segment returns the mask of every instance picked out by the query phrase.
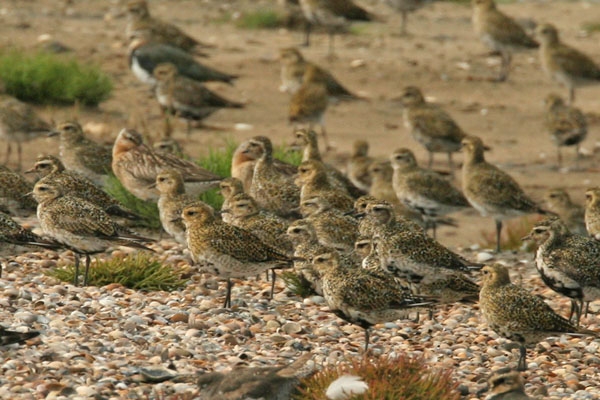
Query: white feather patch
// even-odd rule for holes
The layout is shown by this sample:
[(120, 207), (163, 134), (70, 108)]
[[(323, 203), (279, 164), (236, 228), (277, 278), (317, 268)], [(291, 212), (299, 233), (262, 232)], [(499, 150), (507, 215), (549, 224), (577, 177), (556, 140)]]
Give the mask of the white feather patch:
[(330, 384), (326, 392), (326, 397), (331, 400), (344, 400), (353, 395), (358, 395), (367, 391), (368, 385), (357, 376), (348, 375), (341, 376)]

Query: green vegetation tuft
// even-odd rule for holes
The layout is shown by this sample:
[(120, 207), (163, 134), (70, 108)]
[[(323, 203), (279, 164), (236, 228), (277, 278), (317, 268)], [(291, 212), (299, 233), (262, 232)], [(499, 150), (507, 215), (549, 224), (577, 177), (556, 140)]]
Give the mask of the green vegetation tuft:
[(317, 294), (312, 288), (310, 283), (302, 276), (292, 271), (283, 271), (280, 275), (287, 288), (294, 294), (302, 298), (306, 298)]
[[(95, 260), (90, 267), (89, 274), (89, 284), (93, 286), (104, 286), (109, 284), (116, 283), (135, 290), (152, 291), (171, 291), (179, 289), (185, 286), (186, 280), (181, 278), (182, 272), (176, 269), (170, 265), (164, 264), (144, 253), (138, 253), (124, 258), (117, 257), (104, 261)], [(66, 282), (72, 282), (74, 277), (75, 269), (74, 265), (70, 265), (65, 268), (58, 268), (48, 272), (48, 275)]]
[(587, 22), (589, 23), (584, 23), (582, 26), (583, 31), (589, 34), (593, 33), (600, 32), (600, 22)]
[(236, 27), (247, 29), (275, 29), (284, 26), (285, 21), (283, 17), (275, 11), (269, 8), (259, 8), (259, 9), (242, 14), (236, 22)]
[(452, 382), (451, 371), (437, 371), (427, 367), (424, 358), (414, 358), (404, 354), (396, 358), (383, 356), (371, 360), (367, 358), (356, 359), (347, 364), (336, 367), (327, 368), (301, 382), (300, 393), (292, 398), (296, 400), (311, 400), (324, 399), (328, 387), (334, 380), (343, 375), (348, 374), (361, 377), (368, 386), (366, 393), (350, 397), (354, 400), (460, 400), (460, 395), (456, 388), (457, 384)]
[(108, 98), (112, 90), (112, 84), (108, 76), (101, 72), (98, 67), (81, 64), (74, 59), (66, 59), (53, 54), (40, 52), (32, 54), (16, 49), (0, 51), (0, 79), (4, 82), (6, 93), (16, 97), (23, 101), (44, 104), (70, 104), (79, 103), (86, 106), (95, 106)]
[(121, 183), (116, 176), (110, 174), (105, 187), (106, 192), (117, 200), (126, 207), (143, 218), (137, 225), (142, 226), (152, 229), (161, 229), (161, 223), (158, 208), (156, 203), (151, 201), (144, 201), (131, 194)]

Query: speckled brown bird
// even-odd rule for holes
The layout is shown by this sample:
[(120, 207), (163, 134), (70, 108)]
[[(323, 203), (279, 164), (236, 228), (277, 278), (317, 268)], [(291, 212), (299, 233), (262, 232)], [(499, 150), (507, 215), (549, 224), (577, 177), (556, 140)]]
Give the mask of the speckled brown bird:
[(142, 200), (158, 199), (158, 191), (153, 187), (158, 173), (165, 169), (174, 169), (179, 171), (182, 175), (187, 193), (193, 196), (197, 195), (218, 185), (222, 178), (190, 161), (179, 158), (171, 154), (159, 153), (143, 143), (142, 135), (133, 129), (122, 129), (113, 144), (112, 169), (115, 175), (127, 190)]
[(580, 329), (573, 325), (566, 319), (555, 313), (553, 309), (540, 298), (529, 290), (511, 283), (508, 270), (505, 266), (495, 264), (491, 266), (485, 266), (482, 270), (482, 286), (480, 291), (479, 304), (482, 313), (489, 327), (499, 335), (519, 344), (520, 354), (517, 370), (522, 371), (527, 370), (526, 355), (526, 346), (535, 344), (549, 336), (554, 336), (562, 334), (567, 334), (575, 336), (592, 336), (597, 337), (597, 333), (588, 330)]
[(355, 140), (353, 144), (353, 148), (351, 156), (346, 166), (347, 176), (354, 185), (365, 193), (369, 192), (372, 180), (369, 170), (369, 166), (374, 162), (374, 159), (368, 155), (369, 149), (369, 143), (364, 140)]
[(163, 138), (153, 143), (153, 148), (158, 152), (169, 153), (181, 158), (188, 158), (184, 153), (181, 144), (176, 140), (172, 138)]
[(473, 16), (472, 20), (475, 32), (483, 43), (492, 50), (500, 52), (502, 61), (501, 68), (497, 81), (501, 82), (507, 80), (510, 70), (510, 66), (512, 58), (512, 52), (522, 50), (538, 48), (539, 44), (535, 40), (528, 36), (522, 27), (511, 18), (497, 9), (494, 0), (472, 0), (473, 8)]
[[(237, 178), (233, 177), (229, 177), (224, 179), (219, 183), (220, 193), (223, 198), (223, 202), (221, 208), (222, 211), (231, 208), (231, 199), (235, 196), (239, 194), (246, 193), (242, 182)], [(230, 212), (221, 213), (222, 220), (227, 223), (231, 223), (233, 217)]]
[(451, 173), (454, 172), (452, 154), (459, 151), (461, 147), (461, 140), (467, 135), (460, 126), (454, 121), (450, 115), (437, 105), (427, 102), (424, 97), (420, 89), (414, 86), (409, 86), (404, 88), (401, 94), (401, 100), (403, 107), (403, 113), (404, 125), (408, 129), (415, 140), (425, 147), (429, 154), (428, 168), (432, 169), (434, 153), (447, 153), (449, 166)]
[(7, 211), (16, 216), (24, 216), (34, 213), (37, 206), (36, 202), (31, 195), (33, 188), (33, 184), (22, 175), (0, 164), (0, 206)]
[(552, 24), (541, 24), (536, 29), (536, 33), (541, 42), (540, 53), (540, 60), (543, 68), (549, 78), (568, 88), (569, 92), (569, 103), (572, 104), (575, 99), (575, 91), (576, 87), (592, 84), (600, 84), (600, 66), (596, 63), (588, 56), (580, 51), (561, 42), (557, 29)]
[(7, 95), (0, 94), (0, 139), (7, 143), (6, 155), (4, 161), (4, 165), (8, 164), (12, 150), (12, 142), (16, 142), (17, 146), (18, 166), (19, 171), (22, 167), (22, 143), (27, 142), (44, 135), (52, 130), (51, 125), (39, 116), (31, 106)]
[(128, 19), (127, 18), (126, 35), (129, 40), (139, 34), (144, 34), (149, 36), (153, 42), (160, 43), (165, 43), (179, 48), (187, 52), (194, 52), (201, 56), (205, 54), (200, 50), (214, 47), (214, 46), (203, 43), (187, 34), (175, 25), (161, 20), (150, 15), (147, 2), (144, 0), (133, 0), (128, 2), (126, 8)]
[(437, 218), (469, 207), (469, 203), (463, 194), (447, 180), (437, 173), (419, 167), (412, 151), (405, 148), (394, 150), (390, 158), (391, 163), (394, 170), (393, 177), (393, 186), (397, 196), (401, 202), (409, 208), (420, 213), (427, 224), (433, 228), (434, 239), (436, 234)]
[(0, 212), (0, 256), (11, 255), (16, 255), (19, 249), (29, 250), (33, 248), (38, 248), (57, 249), (61, 247), (59, 244), (49, 239), (44, 238), (34, 233), (30, 230), (25, 228), (15, 221), (7, 214)]
[(36, 173), (40, 179), (38, 181), (61, 187), (64, 193), (68, 193), (69, 196), (81, 198), (101, 208), (108, 214), (114, 217), (120, 217), (132, 220), (140, 220), (142, 217), (134, 213), (89, 180), (79, 174), (67, 171), (61, 161), (56, 157), (49, 155), (43, 155), (37, 157), (33, 168), (26, 171), (26, 173)]
[(3, 327), (0, 327), (0, 346), (4, 346), (14, 344), (21, 344), (25, 342), (30, 339), (34, 338), (40, 335), (40, 332), (36, 331), (31, 331), (25, 332), (15, 331), (9, 330)]
[(539, 245), (535, 257), (536, 268), (545, 284), (558, 293), (571, 298), (571, 311), (569, 319), (578, 325), (582, 314), (584, 302), (590, 302), (600, 298), (600, 243), (592, 238), (571, 233), (562, 220), (552, 217), (535, 225), (530, 232), (523, 240), (533, 240)]
[(524, 379), (518, 371), (505, 367), (491, 373), (488, 379), (488, 390), (489, 394), (485, 397), (485, 400), (531, 400), (531, 398), (526, 395), (524, 387)]
[(293, 177), (283, 173), (275, 166), (273, 155), (273, 146), (271, 140), (264, 136), (256, 136), (248, 140), (244, 153), (257, 160), (254, 169), (251, 187), (248, 192), (256, 201), (262, 209), (268, 210), (280, 216), (285, 217), (297, 215), (295, 209), (299, 206), (300, 198), (300, 189), (293, 183)]
[(256, 275), (270, 269), (279, 269), (293, 266), (291, 258), (266, 245), (255, 235), (243, 229), (227, 224), (216, 218), (213, 209), (200, 201), (187, 206), (183, 210), (181, 216), (186, 227), (186, 240), (194, 262), (204, 264), (213, 273), (227, 280), (227, 291), (223, 307), (231, 307), (231, 291), (233, 284), (230, 278), (240, 278)]
[(514, 218), (533, 213), (546, 214), (548, 213), (527, 196), (516, 181), (508, 174), (497, 167), (487, 162), (484, 157), (484, 146), (482, 140), (477, 137), (471, 136), (463, 139), (462, 146), (465, 156), (462, 171), (462, 179), (463, 191), (470, 204), (484, 216), (490, 216), (494, 219), (496, 227), (496, 252), (501, 252), (500, 242), (503, 220)]
[(597, 240), (600, 240), (600, 187), (593, 187), (587, 189), (585, 193), (586, 202), (585, 211), (585, 221), (586, 227), (588, 234)]
[(319, 243), (315, 229), (310, 222), (304, 219), (299, 219), (290, 223), (286, 232), (287, 236), (294, 246), (293, 260), (294, 258), (294, 272), (301, 280), (306, 281), (315, 293), (319, 295), (323, 295), (321, 277), (312, 265), (312, 258), (320, 252), (327, 248)]
[(86, 261), (83, 284), (87, 286), (90, 261), (90, 255), (106, 251), (110, 246), (122, 246), (153, 251), (140, 243), (153, 240), (129, 233), (122, 227), (117, 224), (99, 207), (85, 200), (65, 194), (59, 185), (39, 182), (34, 186), (33, 195), (38, 202), (37, 215), (43, 233), (75, 253), (75, 264), (74, 285), (78, 285), (80, 256), (84, 254)]
[(369, 341), (369, 329), (375, 324), (407, 318), (410, 311), (426, 307), (435, 303), (435, 299), (412, 295), (408, 290), (403, 290), (395, 284), (393, 278), (371, 273), (365, 268), (349, 268), (341, 265), (338, 253), (334, 251), (329, 251), (315, 256), (312, 261), (322, 275), (323, 295), (330, 310), (337, 316), (364, 329), (365, 335), (365, 353), (368, 349)]
[(561, 188), (549, 189), (544, 195), (545, 207), (551, 212), (555, 213), (566, 225), (571, 232), (580, 235), (587, 235), (587, 232), (585, 224), (585, 209), (584, 207), (574, 203), (565, 189)]
[(153, 75), (157, 82), (154, 89), (156, 98), (158, 102), (163, 110), (186, 120), (189, 134), (191, 130), (191, 121), (201, 121), (220, 109), (227, 108), (238, 109), (244, 107), (244, 104), (229, 100), (209, 90), (200, 83), (180, 74), (175, 66), (171, 63), (162, 63), (154, 68)]
[(186, 194), (185, 187), (181, 173), (177, 170), (173, 169), (165, 169), (157, 174), (155, 183), (154, 185), (159, 192), (158, 207), (161, 224), (164, 230), (180, 244), (186, 244), (185, 227), (180, 218), (183, 209), (186, 205), (199, 201), (193, 197)]
[(66, 121), (57, 125), (49, 134), (51, 136), (59, 136), (59, 153), (61, 161), (67, 170), (77, 172), (93, 182), (97, 185), (104, 186), (108, 178), (111, 168), (112, 156), (111, 149), (93, 141), (86, 137), (80, 124), (75, 121)]
[(300, 189), (300, 202), (314, 196), (318, 196), (323, 198), (334, 208), (342, 212), (347, 212), (352, 210), (354, 205), (354, 200), (346, 191), (339, 189), (333, 186), (327, 176), (325, 168), (322, 162), (313, 160), (311, 161), (305, 161), (300, 164), (298, 168), (298, 175), (294, 182)]
[[(355, 201), (354, 208), (354, 215), (359, 218), (358, 234), (362, 237), (373, 238), (376, 234), (381, 237), (386, 236), (388, 232), (392, 235), (398, 231), (402, 231), (406, 230), (425, 235), (425, 231), (421, 227), (413, 221), (396, 215), (392, 204), (384, 200), (377, 199), (370, 196), (363, 196)], [(369, 207), (369, 212), (366, 211)], [(383, 233), (382, 229), (386, 230)]]
[(580, 109), (566, 105), (561, 97), (555, 94), (549, 94), (545, 100), (545, 126), (557, 147), (557, 153), (558, 167), (562, 167), (562, 161), (561, 146), (574, 146), (577, 163), (580, 157), (579, 148), (580, 143), (587, 137), (587, 121), (584, 115)]

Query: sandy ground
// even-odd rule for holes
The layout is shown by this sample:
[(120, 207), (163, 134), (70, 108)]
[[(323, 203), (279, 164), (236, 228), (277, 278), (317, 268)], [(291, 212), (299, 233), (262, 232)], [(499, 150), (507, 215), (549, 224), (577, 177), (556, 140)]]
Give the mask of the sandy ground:
[[(303, 50), (305, 56), (327, 68), (352, 90), (369, 97), (372, 101), (347, 103), (330, 108), (326, 115), (327, 128), (337, 152), (348, 152), (354, 139), (365, 138), (370, 142), (372, 155), (384, 158), (395, 148), (405, 146), (412, 148), (423, 163), (427, 153), (408, 133), (402, 125), (400, 107), (393, 100), (405, 85), (418, 85), (430, 99), (444, 106), (467, 132), (480, 136), (494, 149), (487, 154), (488, 160), (506, 168), (534, 198), (540, 199), (548, 187), (565, 186), (577, 201), (582, 201), (584, 188), (596, 184), (597, 156), (593, 154), (598, 136), (598, 125), (592, 125), (583, 149), (586, 155), (581, 170), (557, 171), (554, 145), (543, 128), (543, 98), (552, 90), (566, 96), (566, 91), (543, 76), (536, 51), (515, 54), (509, 82), (496, 84), (485, 79), (497, 74), (497, 59), (487, 55), (487, 49), (476, 39), (471, 26), (471, 8), (466, 5), (435, 3), (409, 16), (409, 37), (398, 37), (399, 16), (377, 1), (361, 1), (364, 5), (386, 21), (361, 25), (354, 28), (358, 33), (337, 38), (336, 59), (326, 59), (327, 37), (321, 34), (314, 35), (312, 46)], [(214, 83), (209, 86), (228, 97), (247, 102), (245, 110), (222, 110), (207, 120), (208, 124), (223, 127), (219, 130), (198, 130), (186, 141), (183, 122), (176, 124), (174, 136), (183, 140), (188, 154), (199, 155), (210, 146), (221, 146), (225, 139), (241, 140), (259, 134), (270, 136), (277, 143), (290, 142), (292, 129), (287, 123), (288, 94), (278, 92), (279, 78), (278, 48), (299, 44), (302, 38), (299, 32), (283, 30), (241, 30), (228, 20), (228, 16), (270, 3), (245, 1), (178, 1), (150, 1), (152, 13), (177, 24), (194, 36), (218, 46), (204, 63), (241, 76), (234, 87)], [(59, 0), (19, 1), (5, 2), (0, 11), (0, 44), (33, 48), (41, 35), (46, 34), (72, 48), (75, 58), (99, 64), (114, 80), (113, 96), (96, 109), (40, 107), (42, 114), (55, 121), (76, 117), (84, 124), (97, 124), (98, 138), (110, 142), (122, 126), (136, 127), (154, 139), (163, 133), (158, 106), (146, 88), (128, 70), (123, 1), (74, 1), (69, 4)], [(581, 29), (584, 23), (597, 22), (600, 17), (600, 4), (589, 2), (536, 2), (501, 4), (500, 9), (514, 17), (555, 23), (565, 41), (585, 51), (600, 63), (598, 35), (585, 35)], [(469, 211), (456, 215), (460, 228), (443, 228), (438, 238), (445, 244), (466, 246), (480, 241), (482, 231), (493, 231), (493, 223)], [(600, 109), (599, 85), (578, 90), (577, 105), (587, 113), (598, 113)], [(57, 141), (43, 138), (25, 146), (29, 163), (41, 149), (57, 154)], [(436, 168), (446, 169), (445, 156), (437, 155)], [(572, 149), (566, 149), (566, 166), (574, 165)], [(241, 123), (251, 125), (251, 130), (235, 130), (234, 126)]]

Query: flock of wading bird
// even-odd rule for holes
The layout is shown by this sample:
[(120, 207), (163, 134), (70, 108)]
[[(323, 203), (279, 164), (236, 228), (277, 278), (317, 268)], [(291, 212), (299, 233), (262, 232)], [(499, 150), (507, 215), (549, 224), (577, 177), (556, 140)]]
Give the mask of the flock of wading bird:
[[(87, 285), (91, 256), (118, 245), (151, 251), (154, 240), (134, 233), (121, 222), (141, 218), (102, 190), (111, 171), (129, 192), (143, 200), (157, 200), (162, 226), (172, 238), (187, 248), (195, 265), (228, 281), (223, 307), (231, 307), (233, 278), (244, 278), (272, 270), (272, 294), (277, 270), (289, 268), (315, 293), (323, 296), (333, 314), (365, 329), (365, 352), (368, 348), (370, 328), (375, 324), (407, 318), (409, 314), (457, 302), (477, 303), (491, 330), (519, 344), (518, 370), (526, 370), (526, 347), (552, 335), (563, 334), (597, 337), (598, 333), (579, 327), (585, 304), (600, 298), (600, 187), (587, 190), (585, 209), (572, 203), (565, 190), (553, 189), (547, 195), (546, 210), (531, 199), (508, 173), (485, 161), (486, 146), (479, 137), (467, 135), (444, 109), (427, 101), (419, 88), (408, 85), (401, 94), (404, 123), (414, 138), (428, 150), (431, 169), (434, 153), (447, 153), (451, 173), (449, 177), (419, 166), (413, 153), (407, 148), (396, 149), (385, 162), (369, 157), (367, 141), (355, 141), (353, 153), (343, 171), (322, 161), (314, 126), (319, 125), (324, 144), (329, 148), (322, 118), (331, 100), (362, 100), (339, 83), (330, 72), (305, 59), (296, 47), (280, 50), (282, 90), (290, 93), (289, 121), (307, 127), (294, 132), (302, 151), (302, 163), (297, 167), (275, 159), (271, 139), (258, 135), (242, 143), (233, 154), (230, 179), (221, 177), (182, 157), (175, 141), (167, 139), (150, 148), (136, 130), (122, 129), (111, 150), (87, 138), (78, 122), (68, 121), (53, 127), (20, 101), (4, 95), (0, 108), (0, 134), (8, 144), (5, 165), (9, 160), (12, 142), (18, 143), (18, 169), (22, 169), (21, 143), (45, 133), (60, 139), (60, 156), (42, 155), (27, 172), (36, 175), (36, 184), (5, 166), (0, 167), (0, 180), (4, 211), (0, 216), (0, 238), (3, 257), (37, 246), (60, 251), (67, 248), (75, 254), (75, 285), (79, 284), (80, 257), (86, 258), (82, 285)], [(163, 111), (189, 121), (200, 121), (221, 108), (241, 108), (245, 105), (222, 97), (203, 86), (206, 81), (232, 82), (238, 77), (211, 68), (195, 60), (212, 47), (197, 41), (173, 25), (151, 16), (145, 0), (128, 2), (129, 68), (137, 78), (151, 86)], [(493, 0), (473, 0), (473, 26), (484, 43), (503, 57), (498, 81), (507, 80), (514, 50), (540, 47), (540, 60), (548, 76), (569, 89), (569, 103), (552, 93), (546, 99), (546, 125), (557, 146), (560, 166), (562, 145), (577, 147), (587, 134), (586, 118), (574, 105), (576, 86), (600, 81), (600, 68), (586, 55), (560, 41), (556, 27), (549, 24), (538, 25), (535, 40), (517, 23), (497, 9)], [(508, 267), (499, 264), (484, 266), (465, 259), (434, 240), (437, 224), (455, 225), (449, 214), (470, 207), (495, 220), (498, 253), (503, 220), (534, 213), (551, 215), (535, 225), (526, 238), (539, 244), (534, 263), (545, 285), (570, 298), (572, 305), (568, 320), (557, 314), (539, 297), (510, 282)], [(348, 1), (300, 0), (298, 6), (307, 20), (307, 45), (311, 25), (322, 25), (329, 31), (331, 53), (334, 33), (354, 19), (369, 19), (370, 14)], [(218, 185), (225, 200), (221, 211), (197, 200), (199, 194)], [(21, 216), (36, 209), (41, 236), (20, 226), (8, 214)], [(403, 15), (403, 33), (407, 14), (428, 3), (416, 0), (386, 0)], [(462, 191), (454, 186), (452, 153), (463, 150)], [(522, 379), (515, 375), (502, 378), (496, 386), (507, 392), (522, 393)], [(35, 336), (40, 332), (19, 333), (1, 329), (2, 344), (21, 342)], [(482, 277), (479, 286), (471, 275)]]

